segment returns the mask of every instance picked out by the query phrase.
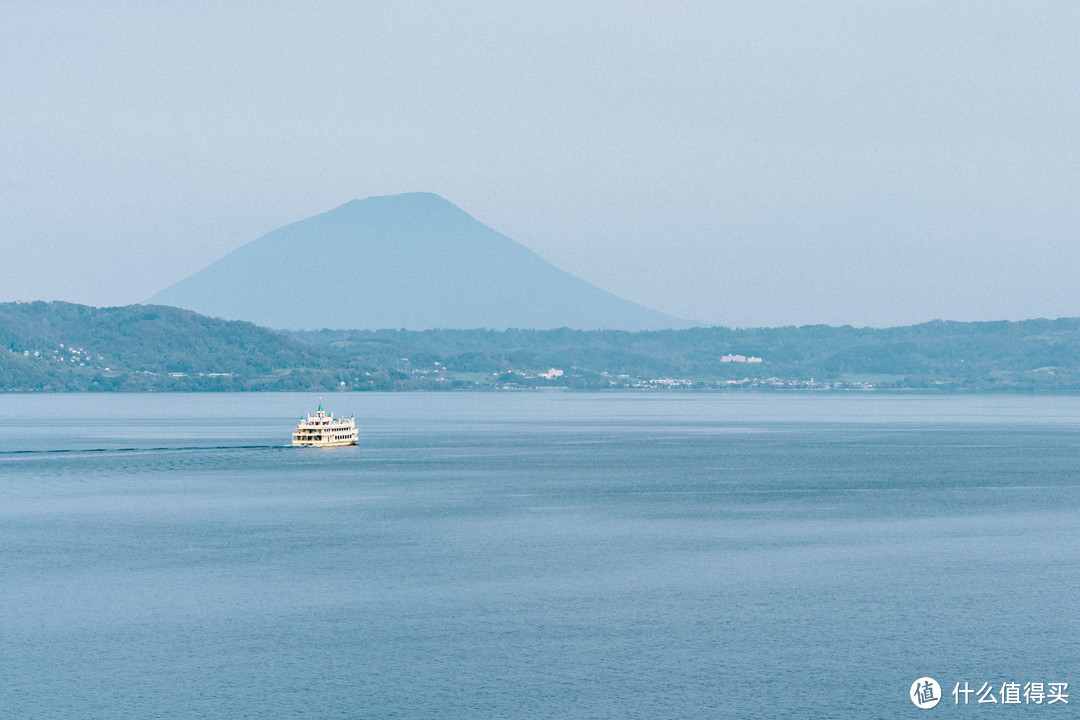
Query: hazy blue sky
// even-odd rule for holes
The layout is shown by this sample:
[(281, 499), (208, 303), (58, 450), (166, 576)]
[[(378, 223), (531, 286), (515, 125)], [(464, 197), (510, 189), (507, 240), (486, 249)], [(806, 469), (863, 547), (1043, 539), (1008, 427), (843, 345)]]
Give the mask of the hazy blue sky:
[(62, 299), (98, 305), (136, 303), (271, 229), (361, 197), (410, 191), (434, 191), (555, 264), (615, 293), (671, 314), (720, 325), (838, 324), (893, 325), (942, 318), (966, 320), (1080, 315), (1080, 9), (1076, 2), (792, 2), (410, 3), (34, 2), (0, 1), (0, 299)]

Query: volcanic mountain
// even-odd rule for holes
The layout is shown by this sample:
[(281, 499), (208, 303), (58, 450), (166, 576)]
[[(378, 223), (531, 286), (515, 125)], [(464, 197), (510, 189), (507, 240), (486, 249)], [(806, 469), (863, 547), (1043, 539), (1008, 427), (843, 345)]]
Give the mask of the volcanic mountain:
[(518, 243), (489, 228), (440, 196), (426, 192), (354, 200), (331, 211), (279, 228), (243, 246), (213, 264), (151, 297), (147, 303), (176, 306), (214, 317), (245, 320), (271, 328), (303, 330), (321, 329), (552, 328), (643, 330), (686, 327), (690, 324), (619, 298), (557, 268)]

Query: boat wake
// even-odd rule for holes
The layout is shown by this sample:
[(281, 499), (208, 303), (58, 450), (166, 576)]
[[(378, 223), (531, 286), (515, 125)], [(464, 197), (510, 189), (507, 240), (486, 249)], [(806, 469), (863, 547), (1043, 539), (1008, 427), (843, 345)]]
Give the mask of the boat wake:
[(82, 448), (39, 449), (0, 450), (0, 456), (13, 456), (65, 454), (128, 453), (145, 452), (180, 451), (248, 450), (271, 449), (284, 449), (292, 447), (288, 445), (219, 445), (215, 446), (202, 445), (198, 446), (178, 446)]

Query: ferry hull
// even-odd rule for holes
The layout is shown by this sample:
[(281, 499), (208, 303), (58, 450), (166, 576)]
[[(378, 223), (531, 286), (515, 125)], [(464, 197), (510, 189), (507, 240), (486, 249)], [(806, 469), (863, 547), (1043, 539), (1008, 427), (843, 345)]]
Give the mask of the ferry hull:
[(304, 440), (293, 440), (292, 445), (296, 447), (325, 447), (357, 445), (357, 438), (349, 440), (334, 440), (326, 441)]

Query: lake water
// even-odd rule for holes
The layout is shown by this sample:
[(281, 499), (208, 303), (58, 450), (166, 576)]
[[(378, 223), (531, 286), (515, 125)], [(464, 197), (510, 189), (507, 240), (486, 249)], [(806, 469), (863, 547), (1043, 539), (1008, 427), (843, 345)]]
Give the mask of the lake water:
[[(355, 448), (286, 448), (292, 427), (319, 399), (305, 394), (0, 395), (0, 718), (874, 718), (948, 716), (1069, 717), (1080, 704), (1080, 421), (1080, 398), (999, 396), (447, 393), (443, 394), (339, 394), (326, 398), (327, 409), (357, 416), (362, 441)], [(1002, 705), (1002, 683), (1069, 683), (1070, 703)], [(945, 696), (935, 710), (918, 710), (907, 696), (914, 679), (935, 677)], [(952, 690), (966, 682), (973, 691), (988, 683), (998, 704), (955, 704)]]

